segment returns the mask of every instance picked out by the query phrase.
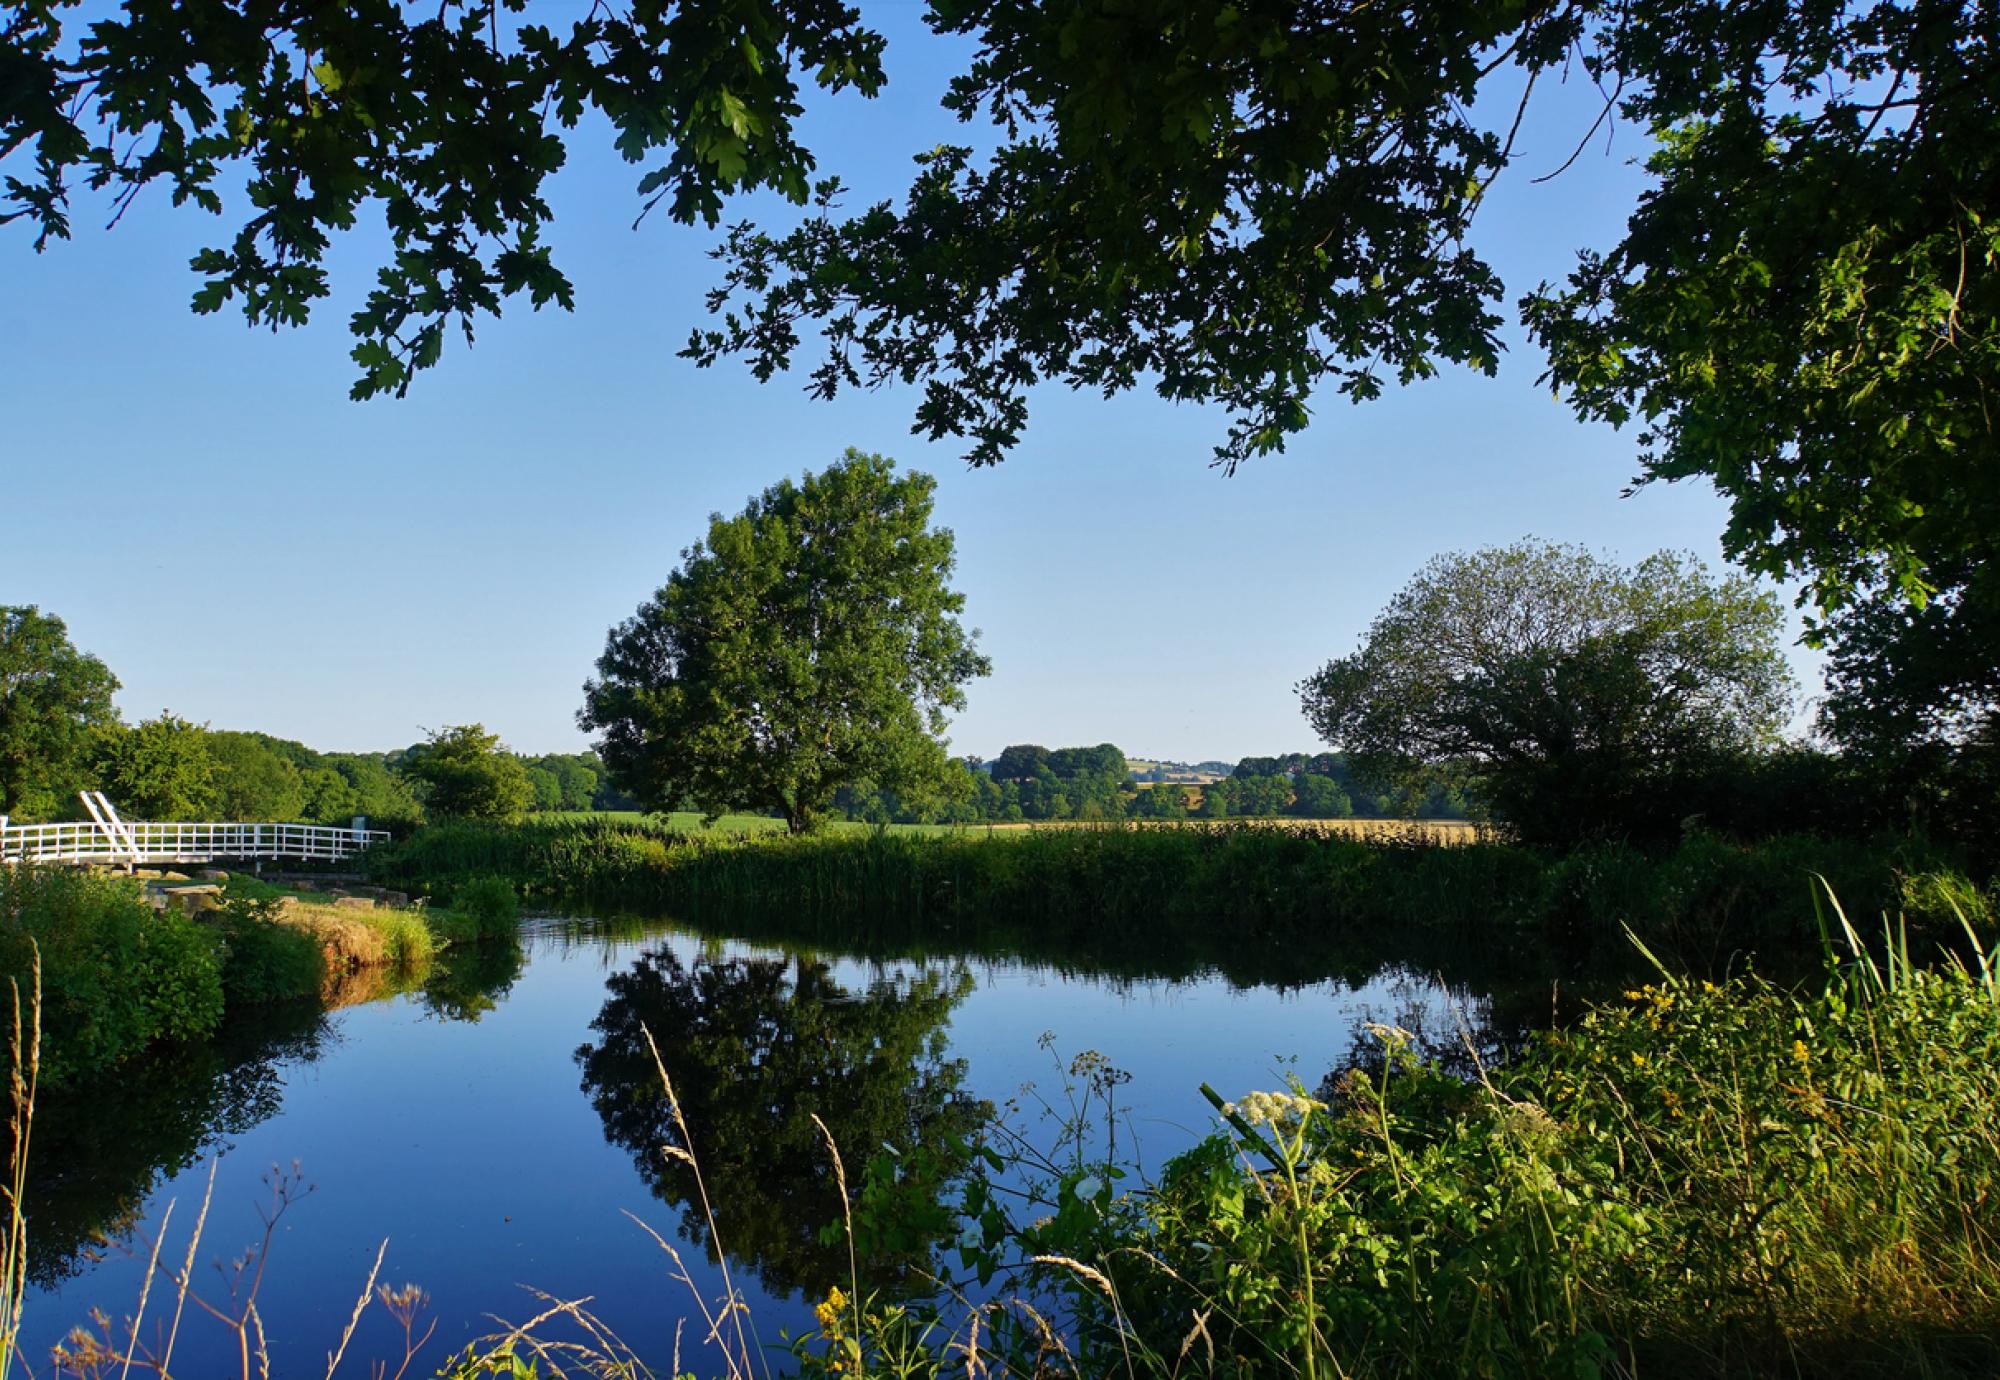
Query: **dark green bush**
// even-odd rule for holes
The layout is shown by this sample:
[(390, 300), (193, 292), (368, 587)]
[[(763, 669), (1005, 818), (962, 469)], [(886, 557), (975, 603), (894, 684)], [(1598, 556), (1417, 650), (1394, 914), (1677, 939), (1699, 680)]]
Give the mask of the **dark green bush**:
[(315, 997), (325, 981), (325, 956), (320, 943), (309, 934), (278, 922), (275, 900), (237, 895), (206, 917), (206, 922), (222, 941), (223, 958), (222, 979), (226, 1001), (232, 1006), (243, 1004), (257, 1005)]
[(451, 894), (450, 910), (469, 924), (472, 936), (477, 942), (513, 937), (518, 922), (519, 898), (513, 883), (502, 877), (482, 876), (460, 883)]
[(224, 1002), (218, 941), (204, 927), (174, 911), (153, 912), (141, 899), (135, 884), (62, 868), (0, 868), (0, 977), (26, 982), (34, 951), (39, 948), (43, 983), (42, 1076), (57, 1086), (83, 1073), (113, 1066), (156, 1041), (197, 1039), (209, 1035), (221, 1020)]

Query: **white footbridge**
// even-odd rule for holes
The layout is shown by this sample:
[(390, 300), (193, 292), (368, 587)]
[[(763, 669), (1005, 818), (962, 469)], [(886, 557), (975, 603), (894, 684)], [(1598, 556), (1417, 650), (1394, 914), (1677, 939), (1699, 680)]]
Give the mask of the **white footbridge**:
[(130, 821), (123, 819), (100, 791), (79, 793), (89, 818), (81, 821), (16, 825), (0, 814), (0, 864), (101, 864), (118, 866), (200, 863), (222, 860), (286, 859), (308, 861), (346, 860), (371, 844), (389, 839), (388, 831), (368, 830), (359, 818), (351, 827), (283, 823)]

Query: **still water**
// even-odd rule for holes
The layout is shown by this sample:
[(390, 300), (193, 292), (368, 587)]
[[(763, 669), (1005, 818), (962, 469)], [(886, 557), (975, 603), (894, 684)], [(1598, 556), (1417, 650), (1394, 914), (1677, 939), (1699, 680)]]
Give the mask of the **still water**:
[[(888, 960), (798, 950), (657, 924), (529, 924), (519, 953), (484, 954), (415, 991), (238, 1030), (216, 1047), (152, 1060), (78, 1096), (47, 1104), (37, 1125), (23, 1352), (43, 1374), (50, 1347), (99, 1308), (123, 1341), (155, 1240), (164, 1261), (181, 1262), (212, 1171), (214, 1189), (194, 1272), (195, 1287), (220, 1311), (240, 1316), (252, 1273), (231, 1268), (275, 1224), (255, 1300), (277, 1375), (320, 1374), (385, 1239), (379, 1283), (421, 1285), (439, 1327), (411, 1373), (427, 1374), (451, 1352), (541, 1309), (535, 1290), (581, 1299), (648, 1360), (670, 1360), (677, 1322), (695, 1310), (668, 1257), (633, 1216), (680, 1248), (700, 1290), (721, 1294), (688, 1169), (657, 1151), (674, 1133), (642, 1029), (652, 1032), (683, 1104), (732, 1268), (766, 1343), (806, 1327), (812, 1302), (846, 1273), (844, 1250), (817, 1237), (839, 1208), (812, 1113), (819, 1113), (855, 1164), (883, 1146), (943, 1145), (1003, 1114), (1036, 1137), (1072, 1056), (1095, 1049), (1123, 1072), (1121, 1147), (1151, 1169), (1213, 1128), (1201, 1081), (1229, 1096), (1299, 1078), (1311, 1087), (1368, 1041), (1369, 1021), (1442, 1029), (1488, 1023), (1491, 999), (1402, 965), (1282, 987), (1237, 985), (1217, 975), (1153, 976), (964, 954)], [(235, 1335), (191, 1303), (174, 1343), (177, 1374), (235, 1373)], [(400, 1328), (378, 1304), (366, 1313), (341, 1372), (366, 1375), (370, 1359), (402, 1357)], [(172, 1290), (157, 1283), (139, 1328), (157, 1351), (173, 1321)], [(689, 1330), (682, 1349), (692, 1370), (720, 1369)]]

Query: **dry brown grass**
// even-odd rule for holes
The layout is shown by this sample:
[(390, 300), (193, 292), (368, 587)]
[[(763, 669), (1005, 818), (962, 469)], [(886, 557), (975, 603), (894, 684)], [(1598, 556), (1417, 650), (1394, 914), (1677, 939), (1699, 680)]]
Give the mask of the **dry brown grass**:
[(1059, 829), (1154, 828), (1266, 828), (1322, 833), (1365, 841), (1434, 844), (1448, 846), (1495, 840), (1498, 836), (1492, 826), (1461, 820), (1347, 819), (1317, 819), (1290, 817), (1216, 819), (1163, 819), (1108, 821), (1073, 820), (1006, 822), (964, 826), (970, 830), (1018, 831)]
[(280, 898), (274, 917), (277, 923), (308, 935), (321, 948), (328, 989), (322, 996), (332, 1005), (347, 1005), (370, 998), (365, 995), (367, 984), (355, 981), (356, 975), (379, 971), (425, 971), (436, 953), (437, 941), (420, 912), (395, 908), (364, 908), (291, 896)]
[(282, 898), (277, 916), (277, 922), (310, 935), (322, 946), (328, 973), (342, 973), (353, 969), (379, 966), (391, 961), (389, 938), (379, 928), (358, 917), (355, 912), (294, 897)]

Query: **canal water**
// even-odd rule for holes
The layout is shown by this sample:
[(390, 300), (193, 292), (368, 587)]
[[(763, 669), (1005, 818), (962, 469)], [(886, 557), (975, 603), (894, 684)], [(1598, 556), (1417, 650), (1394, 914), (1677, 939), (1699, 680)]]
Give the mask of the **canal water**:
[[(379, 1285), (421, 1287), (438, 1328), (410, 1373), (427, 1375), (452, 1352), (545, 1308), (544, 1296), (581, 1300), (644, 1357), (664, 1368), (695, 1299), (724, 1293), (691, 1169), (659, 1148), (681, 1140), (645, 1038), (650, 1033), (676, 1089), (731, 1271), (764, 1344), (809, 1326), (811, 1304), (846, 1273), (845, 1246), (820, 1239), (839, 1208), (815, 1113), (833, 1130), (854, 1173), (870, 1155), (922, 1146), (944, 1157), (999, 1118), (1037, 1144), (1053, 1144), (1065, 1111), (1097, 1087), (1117, 1108), (1117, 1153), (1148, 1171), (1214, 1129), (1202, 1081), (1228, 1096), (1299, 1080), (1309, 1088), (1371, 1043), (1370, 1022), (1441, 1031), (1488, 1028), (1492, 998), (1401, 965), (1281, 986), (1235, 984), (1218, 975), (1166, 976), (964, 954), (886, 960), (797, 950), (657, 923), (530, 922), (518, 952), (477, 955), (419, 989), (238, 1027), (214, 1047), (158, 1055), (83, 1093), (48, 1102), (36, 1126), (23, 1354), (44, 1375), (50, 1348), (79, 1326), (129, 1338), (152, 1251), (178, 1269), (207, 1196), (190, 1301), (177, 1324), (172, 1286), (157, 1277), (136, 1327), (156, 1355), (172, 1333), (176, 1374), (237, 1373), (238, 1338), (227, 1321), (256, 1315), (277, 1375), (322, 1374), (380, 1250)], [(343, 1375), (403, 1357), (401, 1324), (377, 1301), (348, 1345)], [(690, 1320), (679, 1341), (690, 1370), (721, 1370)], [(693, 1285), (675, 1280), (675, 1262), (640, 1223), (677, 1248)]]

